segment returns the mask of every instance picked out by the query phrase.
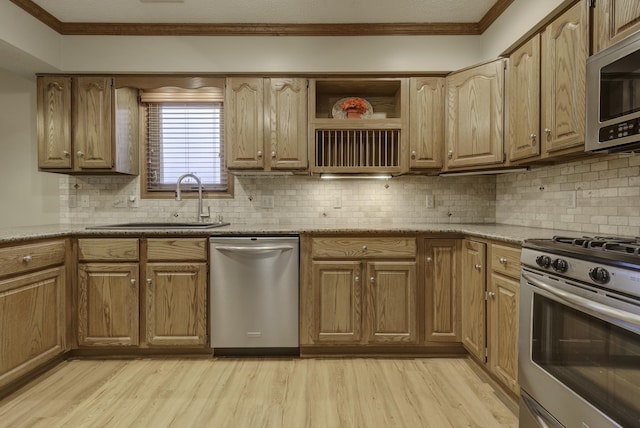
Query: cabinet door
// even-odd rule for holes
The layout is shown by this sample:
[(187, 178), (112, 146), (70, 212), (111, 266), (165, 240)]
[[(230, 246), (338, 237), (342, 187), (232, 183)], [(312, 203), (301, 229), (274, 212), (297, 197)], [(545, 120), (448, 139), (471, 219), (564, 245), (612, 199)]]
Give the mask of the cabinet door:
[(295, 78), (269, 78), (268, 107), (268, 144), (264, 146), (270, 149), (270, 165), (272, 169), (303, 169), (307, 167), (307, 79)]
[(204, 345), (206, 341), (206, 283), (206, 263), (148, 263), (146, 269), (146, 340), (149, 345), (172, 346), (191, 346)]
[(410, 168), (420, 169), (425, 168), (442, 168), (442, 155), (444, 148), (444, 78), (422, 77), (410, 79), (410, 101), (411, 105), (410, 112)]
[(464, 240), (462, 246), (461, 277), (461, 329), (463, 345), (474, 357), (481, 361), (486, 361), (485, 340), (486, 319), (485, 310), (486, 269), (485, 265), (486, 255), (486, 244), (470, 240)]
[(362, 296), (361, 263), (354, 261), (313, 261), (312, 266), (312, 284), (314, 300), (315, 341), (321, 343), (326, 342), (349, 343), (359, 343), (362, 337)]
[(63, 266), (22, 276), (0, 282), (0, 388), (65, 351), (65, 279)]
[(637, 0), (598, 0), (596, 3), (594, 17), (594, 49), (596, 53), (634, 33), (640, 29), (640, 2)]
[(417, 342), (416, 301), (416, 269), (415, 262), (371, 262), (367, 263), (366, 300), (365, 309), (368, 338), (368, 343), (400, 343), (413, 344)]
[(458, 274), (459, 240), (453, 239), (427, 239), (425, 254), (425, 288), (426, 292), (425, 313), (426, 341), (445, 342), (460, 342), (460, 292), (458, 280)]
[(72, 165), (71, 150), (71, 78), (62, 76), (45, 77), (37, 77), (37, 127), (38, 149), (38, 168), (70, 169)]
[(264, 83), (262, 78), (228, 78), (226, 82), (225, 110), (225, 157), (228, 168), (264, 168), (264, 155), (263, 151), (264, 141)]
[(78, 340), (80, 345), (87, 346), (117, 346), (138, 345), (139, 312), (138, 271), (138, 263), (80, 263), (78, 269)]
[(81, 170), (86, 169), (111, 169), (113, 165), (112, 140), (112, 99), (113, 79), (102, 77), (78, 77), (73, 79), (73, 139), (75, 150), (75, 169)]
[(503, 145), (504, 105), (504, 60), (499, 60), (459, 72), (446, 77), (447, 97), (446, 137), (447, 141), (447, 168), (497, 164), (502, 163), (504, 155)]
[(519, 306), (519, 284), (517, 280), (493, 273), (489, 286), (489, 296), (487, 300), (488, 326), (489, 335), (488, 346), (488, 361), (489, 369), (509, 388), (515, 393), (518, 393), (519, 388), (517, 376), (518, 372), (518, 328)]
[(507, 104), (509, 109), (508, 143), (508, 159), (512, 161), (529, 158), (540, 154), (540, 141), (539, 137), (540, 115), (540, 35), (538, 33), (509, 57), (509, 71)]
[(588, 54), (588, 17), (587, 2), (582, 0), (547, 26), (542, 36), (542, 56), (541, 60), (542, 78), (542, 98), (541, 105), (543, 154), (548, 154), (568, 148), (579, 150), (584, 146), (585, 120), (586, 61)]

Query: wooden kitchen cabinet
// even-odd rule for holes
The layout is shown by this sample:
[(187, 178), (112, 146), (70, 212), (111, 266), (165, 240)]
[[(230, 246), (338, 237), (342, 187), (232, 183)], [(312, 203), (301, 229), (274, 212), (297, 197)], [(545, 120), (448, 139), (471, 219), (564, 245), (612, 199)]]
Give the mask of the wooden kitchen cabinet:
[(640, 30), (640, 3), (636, 0), (599, 0), (595, 2), (594, 19), (594, 53), (598, 53), (609, 46)]
[(303, 78), (250, 78), (233, 77), (226, 80), (225, 149), (228, 169), (272, 170), (303, 170), (307, 168), (307, 81)]
[(460, 320), (460, 300), (459, 267), (460, 239), (425, 239), (425, 320), (426, 342), (460, 342), (461, 331)]
[(417, 339), (416, 286), (416, 247), (415, 238), (395, 237), (315, 237), (310, 239), (310, 251), (308, 263), (310, 274), (310, 283), (301, 288), (301, 345), (370, 345), (415, 344)]
[(37, 91), (37, 116), (39, 168), (44, 171), (70, 173), (117, 173), (134, 175), (138, 174), (139, 111), (136, 90), (129, 88), (114, 88), (113, 78), (89, 76), (39, 76)]
[(137, 346), (139, 341), (139, 241), (134, 238), (99, 238), (97, 239), (78, 239), (78, 246), (78, 345), (83, 346)]
[(543, 158), (584, 151), (586, 111), (586, 62), (589, 50), (589, 27), (588, 4), (587, 0), (582, 0), (569, 9), (549, 24), (542, 33), (541, 44), (541, 150)]
[(515, 394), (519, 394), (518, 373), (518, 337), (519, 303), (520, 253), (521, 249), (494, 243), (491, 246), (491, 274), (488, 285), (487, 302), (488, 325), (487, 356), (487, 363), (490, 371), (509, 389)]
[(462, 241), (461, 266), (461, 329), (462, 343), (469, 353), (479, 361), (484, 363), (486, 359), (486, 315), (485, 302), (486, 280), (486, 243), (467, 239)]
[[(311, 173), (386, 173), (397, 174), (408, 172), (409, 153), (408, 149), (409, 135), (409, 78), (319, 78), (309, 80), (309, 147), (310, 169)], [(347, 118), (345, 113), (341, 108), (342, 102), (350, 98), (361, 98), (371, 107), (358, 118)]]
[(148, 238), (147, 243), (147, 262), (145, 270), (145, 306), (146, 344), (154, 346), (172, 347), (187, 346), (201, 346), (207, 344), (207, 264), (206, 239), (198, 238), (178, 238), (174, 239), (156, 238)]
[(435, 77), (415, 77), (410, 79), (410, 137), (409, 148), (410, 154), (409, 165), (410, 169), (438, 169), (443, 167), (444, 135), (445, 78)]
[(446, 78), (446, 100), (447, 104), (446, 127), (446, 169), (502, 164), (504, 157), (504, 75), (505, 61), (500, 59), (495, 61), (450, 74)]
[(0, 387), (7, 385), (66, 352), (66, 308), (65, 241), (56, 240), (41, 243), (14, 245), (0, 249)]

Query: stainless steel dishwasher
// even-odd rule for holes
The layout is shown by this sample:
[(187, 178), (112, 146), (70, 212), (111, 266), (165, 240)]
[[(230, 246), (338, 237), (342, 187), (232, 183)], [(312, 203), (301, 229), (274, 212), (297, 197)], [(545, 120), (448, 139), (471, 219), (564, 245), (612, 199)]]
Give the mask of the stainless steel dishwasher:
[(215, 355), (268, 355), (299, 354), (298, 323), (299, 299), (299, 236), (241, 236), (237, 237), (210, 237), (211, 260), (210, 273), (210, 319), (211, 344)]

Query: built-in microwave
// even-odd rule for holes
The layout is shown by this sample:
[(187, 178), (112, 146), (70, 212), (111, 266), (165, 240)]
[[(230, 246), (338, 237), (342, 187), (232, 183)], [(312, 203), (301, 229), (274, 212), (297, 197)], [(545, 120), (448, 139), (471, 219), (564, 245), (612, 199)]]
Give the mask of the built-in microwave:
[(595, 152), (607, 152), (640, 151), (640, 31), (590, 57), (587, 61), (586, 111), (587, 113), (585, 150)]

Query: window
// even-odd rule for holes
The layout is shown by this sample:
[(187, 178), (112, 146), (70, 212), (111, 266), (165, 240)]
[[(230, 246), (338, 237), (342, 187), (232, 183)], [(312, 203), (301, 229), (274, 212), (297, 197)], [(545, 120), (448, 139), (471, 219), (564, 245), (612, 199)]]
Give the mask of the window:
[[(190, 173), (199, 177), (203, 185), (203, 189), (209, 196), (214, 195), (228, 196), (231, 192), (227, 173), (224, 167), (224, 109), (221, 89), (211, 88), (196, 90), (178, 90), (172, 87), (171, 90), (161, 90), (142, 93), (141, 99), (146, 107), (146, 132), (145, 171), (143, 195), (147, 197), (156, 197), (173, 196), (178, 178), (185, 173)], [(196, 182), (189, 178), (184, 180), (182, 190), (197, 192)], [(189, 183), (193, 184), (190, 189)]]

